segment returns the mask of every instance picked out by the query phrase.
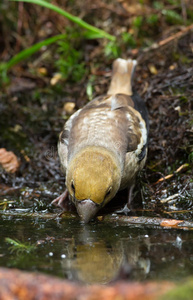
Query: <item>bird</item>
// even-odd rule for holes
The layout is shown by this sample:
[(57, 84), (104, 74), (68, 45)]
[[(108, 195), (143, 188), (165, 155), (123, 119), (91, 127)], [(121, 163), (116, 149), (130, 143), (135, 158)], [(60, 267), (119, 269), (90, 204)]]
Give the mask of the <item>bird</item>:
[(130, 59), (117, 58), (113, 63), (112, 76), (108, 90), (105, 95), (100, 95), (75, 112), (68, 120), (59, 136), (58, 147), (58, 152), (62, 169), (63, 169), (66, 179), (65, 183), (66, 187), (65, 192), (51, 203), (64, 208), (67, 195), (69, 195), (76, 208), (78, 214), (83, 223), (87, 223), (96, 216), (100, 209), (104, 207), (108, 202), (112, 200), (119, 190), (128, 188), (129, 192), (128, 201), (128, 207), (132, 200), (133, 189), (135, 185), (138, 173), (142, 170), (145, 164), (147, 156), (148, 134), (149, 129), (148, 114), (145, 103), (136, 91), (132, 89), (133, 76), (137, 61)]

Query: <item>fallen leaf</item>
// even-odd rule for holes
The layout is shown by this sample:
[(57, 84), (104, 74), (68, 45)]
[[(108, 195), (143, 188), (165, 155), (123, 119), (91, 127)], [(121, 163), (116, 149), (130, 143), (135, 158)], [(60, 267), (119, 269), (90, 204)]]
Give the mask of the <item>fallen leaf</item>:
[(60, 80), (62, 78), (62, 74), (58, 73), (57, 73), (51, 78), (50, 82), (52, 86), (56, 85)]
[(15, 173), (18, 169), (20, 165), (20, 163), (17, 157), (13, 152), (9, 151), (8, 151), (4, 148), (0, 148), (0, 163), (5, 171), (9, 173)]
[(44, 76), (47, 76), (48, 74), (48, 70), (44, 67), (40, 67), (42, 68), (38, 68), (38, 73)]
[(67, 102), (65, 103), (63, 108), (66, 113), (70, 115), (73, 113), (74, 113), (75, 109), (75, 103), (73, 102)]
[(150, 64), (149, 63), (148, 67), (151, 73), (151, 74), (156, 75), (158, 72), (155, 66), (156, 65)]
[(178, 220), (165, 220), (161, 222), (160, 225), (160, 226), (167, 227), (175, 227), (179, 224), (183, 222), (184, 221)]

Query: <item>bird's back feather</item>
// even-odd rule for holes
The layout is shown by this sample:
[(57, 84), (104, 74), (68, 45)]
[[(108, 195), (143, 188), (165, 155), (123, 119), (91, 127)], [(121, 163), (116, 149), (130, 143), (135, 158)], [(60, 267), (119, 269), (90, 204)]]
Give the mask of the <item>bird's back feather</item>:
[(109, 89), (106, 96), (100, 96), (91, 101), (84, 107), (75, 113), (66, 123), (63, 132), (60, 137), (58, 150), (61, 162), (65, 171), (71, 160), (79, 151), (88, 146), (101, 147), (107, 149), (116, 155), (121, 165), (124, 174), (125, 165), (130, 163), (131, 155), (135, 167), (131, 168), (131, 177), (135, 176), (137, 172), (143, 164), (139, 161), (145, 160), (146, 154), (148, 120), (145, 105), (143, 101), (136, 93), (132, 94), (132, 76), (136, 64), (136, 60), (129, 60), (117, 59), (113, 65), (113, 69), (112, 78)]

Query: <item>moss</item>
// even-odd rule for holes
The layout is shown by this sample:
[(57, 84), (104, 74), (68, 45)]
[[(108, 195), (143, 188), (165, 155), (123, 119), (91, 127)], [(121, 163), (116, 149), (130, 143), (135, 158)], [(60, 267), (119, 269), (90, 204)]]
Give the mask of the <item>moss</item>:
[(185, 55), (177, 52), (174, 52), (173, 55), (174, 60), (177, 62), (181, 62), (183, 64), (190, 64), (192, 61), (193, 60), (189, 58)]
[(164, 9), (163, 8), (162, 13), (165, 17), (167, 23), (171, 25), (183, 24), (184, 22), (184, 21), (180, 14), (179, 14), (173, 10)]
[(188, 282), (183, 283), (174, 289), (168, 292), (162, 296), (159, 300), (166, 300), (164, 299), (171, 300), (191, 300), (193, 295), (193, 278), (191, 278), (186, 281)]

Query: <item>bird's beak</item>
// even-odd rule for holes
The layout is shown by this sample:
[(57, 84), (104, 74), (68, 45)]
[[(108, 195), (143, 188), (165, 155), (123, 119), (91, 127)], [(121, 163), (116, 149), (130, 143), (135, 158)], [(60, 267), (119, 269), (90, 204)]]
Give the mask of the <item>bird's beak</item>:
[(100, 208), (100, 206), (91, 200), (89, 199), (84, 199), (86, 200), (78, 201), (76, 199), (75, 204), (76, 208), (79, 215), (81, 219), (84, 223), (88, 223), (96, 214)]

